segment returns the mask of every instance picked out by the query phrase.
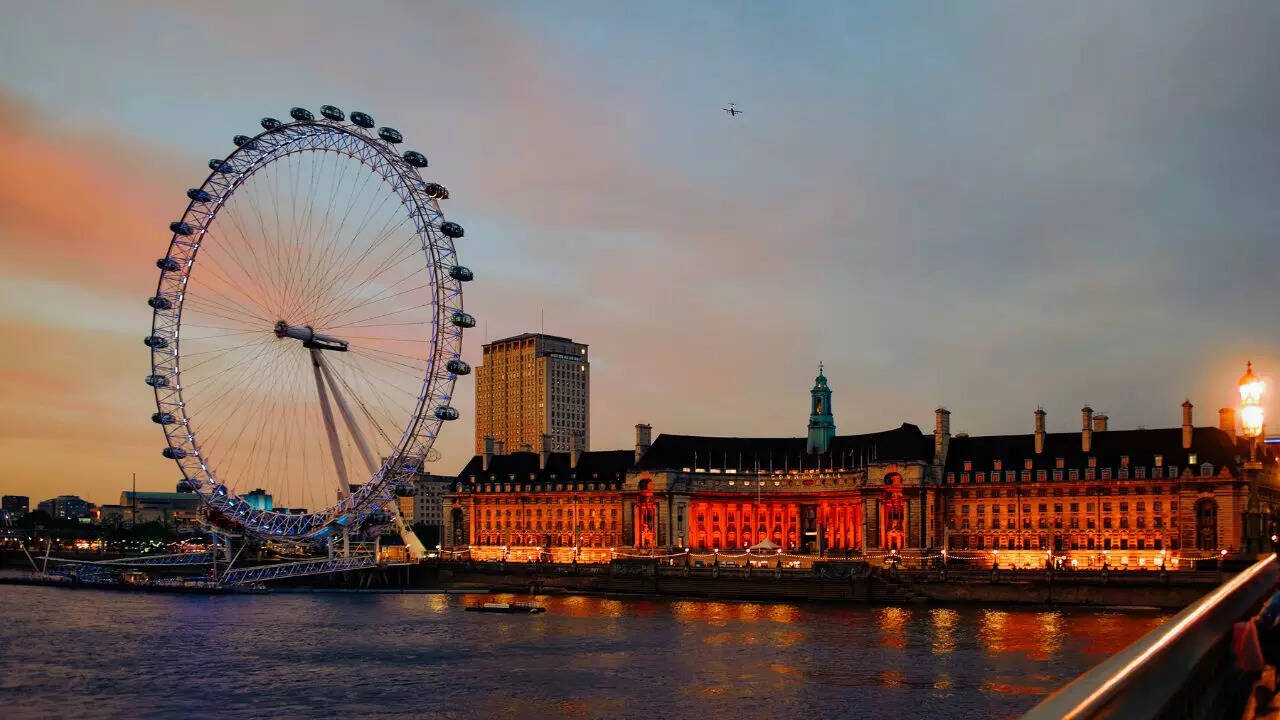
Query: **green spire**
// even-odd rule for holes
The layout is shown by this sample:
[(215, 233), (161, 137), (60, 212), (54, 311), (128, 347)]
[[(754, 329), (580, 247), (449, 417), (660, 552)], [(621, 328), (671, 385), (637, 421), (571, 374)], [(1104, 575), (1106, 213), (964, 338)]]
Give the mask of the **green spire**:
[(819, 372), (811, 392), (810, 417), (808, 427), (807, 453), (818, 454), (827, 452), (836, 429), (831, 404), (831, 392), (824, 374), (824, 366), (820, 363)]

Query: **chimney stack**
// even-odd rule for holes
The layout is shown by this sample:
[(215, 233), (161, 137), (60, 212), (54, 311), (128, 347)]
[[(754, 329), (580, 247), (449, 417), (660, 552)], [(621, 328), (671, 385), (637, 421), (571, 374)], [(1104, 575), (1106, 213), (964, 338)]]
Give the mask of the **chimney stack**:
[(934, 465), (941, 465), (945, 463), (949, 447), (951, 435), (949, 410), (940, 407), (935, 410), (935, 429), (934, 434), (935, 448)]
[(1093, 422), (1093, 429), (1095, 433), (1109, 430), (1108, 429), (1108, 415), (1099, 413), (1094, 415)]
[(1043, 407), (1038, 407), (1035, 413), (1035, 454), (1042, 454), (1044, 451), (1045, 435), (1045, 421), (1046, 413)]
[(1082, 415), (1081, 448), (1083, 452), (1087, 453), (1091, 452), (1093, 416), (1093, 409), (1087, 405), (1081, 409)]
[(1193, 428), (1192, 419), (1192, 411), (1193, 407), (1188, 398), (1182, 405), (1182, 445), (1183, 449), (1190, 449), (1192, 445)]
[(573, 432), (570, 436), (570, 469), (576, 469), (579, 460), (582, 453), (579, 437), (579, 433)]
[(539, 470), (546, 470), (551, 454), (551, 435), (544, 433), (541, 439), (541, 450), (539, 458)]
[(494, 455), (495, 449), (495, 441), (492, 435), (488, 435), (484, 437), (484, 449), (482, 459), (482, 471), (488, 471)]
[(1223, 432), (1227, 433), (1229, 437), (1236, 438), (1235, 409), (1228, 407), (1224, 407), (1219, 410), (1219, 427)]
[(643, 456), (651, 446), (651, 425), (643, 423), (635, 425), (635, 462), (638, 464)]
[(505, 440), (494, 440), (494, 454), (499, 456), (505, 454)]

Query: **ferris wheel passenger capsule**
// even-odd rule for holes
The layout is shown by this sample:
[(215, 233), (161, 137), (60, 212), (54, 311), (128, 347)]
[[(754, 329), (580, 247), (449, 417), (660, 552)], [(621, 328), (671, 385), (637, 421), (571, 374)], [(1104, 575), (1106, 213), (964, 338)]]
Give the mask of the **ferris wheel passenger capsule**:
[(167, 257), (156, 260), (156, 264), (159, 269), (169, 272), (175, 272), (181, 269), (179, 261), (171, 257)]
[(378, 136), (385, 141), (392, 144), (397, 144), (403, 142), (403, 135), (397, 130), (390, 127), (383, 127), (378, 129)]
[(442, 185), (432, 182), (434, 183), (428, 183), (424, 186), (424, 190), (429, 197), (436, 199), (448, 199), (449, 195), (448, 190)]
[(198, 188), (193, 188), (188, 190), (186, 194), (188, 198), (196, 202), (209, 202), (214, 198), (205, 190)]
[(452, 239), (458, 239), (464, 237), (464, 230), (461, 225), (458, 224), (451, 221), (447, 221), (440, 224), (440, 230), (444, 235)]
[(169, 341), (165, 338), (155, 335), (151, 335), (144, 338), (144, 344), (149, 347), (155, 349), (163, 349), (168, 347)]
[(160, 388), (167, 387), (168, 381), (166, 377), (161, 375), (156, 375), (149, 375), (143, 380), (146, 384), (155, 388)]
[(172, 302), (168, 299), (161, 296), (153, 296), (147, 300), (147, 304), (154, 309), (159, 310), (168, 310), (172, 308)]
[(298, 121), (314, 121), (314, 115), (307, 109), (299, 107), (295, 107), (290, 110), (290, 116)]
[(187, 452), (181, 448), (167, 447), (162, 450), (162, 455), (167, 458), (175, 460), (179, 460), (184, 458), (187, 456)]
[(458, 375), (468, 375), (471, 371), (469, 364), (457, 358), (449, 360), (446, 364), (446, 369), (451, 373)]
[(165, 412), (158, 412), (152, 414), (151, 418), (154, 423), (164, 425), (174, 424), (176, 420), (173, 414)]
[(403, 159), (411, 165), (418, 168), (424, 168), (428, 166), (428, 161), (425, 155), (417, 151), (409, 150), (402, 155)]
[(208, 166), (212, 171), (219, 173), (228, 173), (232, 171), (232, 167), (221, 159), (217, 158), (209, 159)]
[(170, 222), (169, 229), (176, 234), (184, 236), (189, 236), (193, 234), (194, 230), (191, 226), (184, 222), (180, 221)]
[(280, 127), (283, 123), (275, 118), (267, 117), (263, 117), (260, 121), (260, 125), (266, 130), (272, 130)]
[(458, 410), (450, 406), (440, 406), (435, 409), (434, 412), (435, 417), (441, 420), (448, 421), (459, 419), (459, 414)]
[(357, 111), (353, 111), (350, 115), (350, 121), (361, 128), (370, 129), (374, 127), (375, 123), (374, 119), (369, 115), (365, 113)]
[(233, 143), (239, 147), (243, 147), (247, 145), (252, 141), (251, 137), (243, 135), (237, 135), (233, 137)]
[(459, 266), (452, 266), (449, 271), (449, 275), (454, 279), (464, 282), (470, 281), (474, 279), (474, 274), (468, 267), (457, 265)]
[(455, 326), (462, 328), (474, 328), (476, 324), (475, 318), (471, 315), (461, 311), (457, 311), (452, 314), (451, 321)]
[(344, 120), (345, 116), (342, 110), (332, 105), (322, 105), (320, 108), (321, 115), (330, 120), (339, 122)]

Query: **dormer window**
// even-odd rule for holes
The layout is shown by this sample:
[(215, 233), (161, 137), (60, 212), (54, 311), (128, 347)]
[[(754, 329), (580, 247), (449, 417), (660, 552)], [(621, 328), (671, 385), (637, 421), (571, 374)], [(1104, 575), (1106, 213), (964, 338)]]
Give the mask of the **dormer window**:
[(1122, 467), (1129, 467), (1129, 456), (1123, 454), (1120, 458), (1120, 463)]
[(1088, 459), (1088, 467), (1092, 468), (1096, 467), (1096, 457), (1090, 456)]
[(1064, 457), (1056, 458), (1056, 463), (1055, 467), (1059, 469), (1063, 469), (1065, 465)]
[(963, 465), (963, 469), (967, 472), (972, 470), (972, 461), (966, 460)]
[(1158, 454), (1154, 458), (1154, 465), (1159, 466), (1163, 466), (1163, 456)]
[(1197, 464), (1197, 454), (1192, 452), (1189, 456), (1188, 464), (1193, 465)]
[(1033, 469), (1033, 460), (1027, 458), (1024, 462), (1024, 469), (1029, 470)]
[(996, 470), (1002, 470), (1002, 461), (998, 459), (994, 461), (993, 468)]

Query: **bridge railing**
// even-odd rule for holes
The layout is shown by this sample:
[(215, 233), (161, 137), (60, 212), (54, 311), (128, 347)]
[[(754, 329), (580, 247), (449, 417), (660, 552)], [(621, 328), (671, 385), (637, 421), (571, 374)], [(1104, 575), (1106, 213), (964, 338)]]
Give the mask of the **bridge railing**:
[(1235, 710), (1237, 716), (1248, 688), (1248, 679), (1234, 668), (1230, 645), (1233, 624), (1252, 615), (1276, 590), (1280, 577), (1280, 560), (1273, 554), (1253, 564), (1159, 627), (1051, 695), (1022, 717), (1026, 720), (1117, 718), (1140, 720), (1151, 718), (1204, 718), (1227, 717)]

